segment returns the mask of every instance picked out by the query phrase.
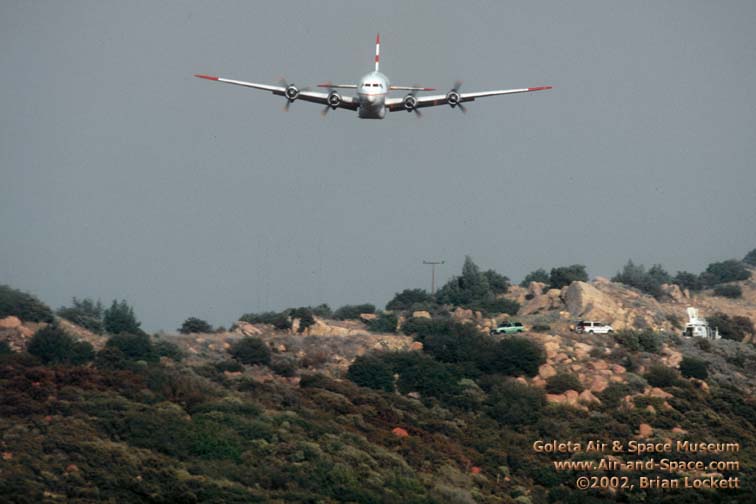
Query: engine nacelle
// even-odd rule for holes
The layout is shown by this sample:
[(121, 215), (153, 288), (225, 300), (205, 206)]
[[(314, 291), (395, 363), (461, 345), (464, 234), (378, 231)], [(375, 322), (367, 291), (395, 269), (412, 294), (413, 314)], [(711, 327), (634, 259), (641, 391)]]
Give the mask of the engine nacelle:
[(455, 90), (453, 90), (448, 93), (447, 92), (446, 99), (448, 104), (453, 108), (460, 104), (460, 94)]
[(405, 109), (409, 112), (414, 111), (417, 107), (417, 99), (414, 95), (410, 94), (408, 94), (403, 100), (403, 105)]
[(300, 92), (298, 88), (292, 84), (293, 85), (289, 85), (285, 88), (285, 92), (286, 98), (290, 101), (295, 101), (298, 97)]
[(327, 102), (330, 107), (334, 109), (338, 108), (342, 102), (342, 97), (338, 92), (331, 90), (327, 97)]

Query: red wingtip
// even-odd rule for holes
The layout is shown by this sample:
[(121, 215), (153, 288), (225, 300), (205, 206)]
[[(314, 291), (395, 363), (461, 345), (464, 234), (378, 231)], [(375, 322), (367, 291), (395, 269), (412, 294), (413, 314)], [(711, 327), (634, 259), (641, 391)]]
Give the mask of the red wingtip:
[(380, 42), (380, 36), (379, 32), (376, 36), (376, 44), (379, 44)]
[(202, 74), (196, 74), (193, 76), (204, 79), (217, 81), (220, 78), (216, 76), (211, 76)]
[(329, 88), (333, 86), (334, 85), (330, 82), (326, 82), (326, 83), (317, 84), (317, 87), (325, 88)]
[(534, 91), (547, 90), (552, 89), (552, 86), (540, 86), (542, 87), (538, 87), (528, 88), (528, 91)]
[(434, 91), (437, 89), (435, 88), (425, 87), (427, 88), (423, 88), (423, 91)]

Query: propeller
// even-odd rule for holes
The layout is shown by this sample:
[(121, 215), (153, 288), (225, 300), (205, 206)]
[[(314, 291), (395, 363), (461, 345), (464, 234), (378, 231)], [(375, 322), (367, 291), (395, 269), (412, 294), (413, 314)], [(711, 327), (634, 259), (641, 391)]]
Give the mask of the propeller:
[(463, 81), (458, 80), (454, 83), (453, 87), (449, 93), (447, 93), (447, 101), (451, 108), (459, 107), (460, 111), (465, 114), (467, 111), (466, 107), (460, 102), (459, 88), (460, 90)]
[(284, 77), (281, 77), (278, 82), (280, 86), (285, 88), (284, 95), (287, 101), (284, 106), (284, 111), (288, 113), (291, 103), (298, 98), (300, 92), (309, 90), (309, 87), (305, 87), (300, 89), (296, 87), (294, 83), (288, 83)]

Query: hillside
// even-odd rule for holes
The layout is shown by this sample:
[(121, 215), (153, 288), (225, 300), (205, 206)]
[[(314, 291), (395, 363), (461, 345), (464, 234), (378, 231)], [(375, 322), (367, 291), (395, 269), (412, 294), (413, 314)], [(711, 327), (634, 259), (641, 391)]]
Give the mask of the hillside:
[[(659, 300), (623, 285), (600, 279), (548, 290), (538, 283), (512, 288), (503, 296), (521, 303), (516, 318), (532, 329), (520, 337), (487, 337), (487, 330), (508, 315), (489, 317), (470, 309), (451, 306), (448, 312), (398, 311), (399, 332), (372, 333), (364, 320), (337, 320), (317, 316), (303, 331), (296, 317), (289, 330), (240, 321), (224, 332), (155, 335), (152, 344), (174, 343), (185, 358), (113, 358), (112, 337), (96, 334), (65, 320), (57, 320), (61, 330), (92, 345), (98, 353), (92, 364), (43, 364), (24, 352), (33, 334), (49, 323), (25, 321), (13, 315), (0, 320), (0, 338), (15, 352), (0, 356), (0, 500), (11, 502), (383, 502), (447, 503), (720, 502), (752, 502), (756, 470), (756, 354), (752, 333), (742, 341), (701, 341), (678, 336), (688, 305), (700, 308), (705, 317), (717, 312), (756, 319), (756, 286), (752, 280), (742, 281), (743, 298), (734, 300), (717, 297), (706, 291), (691, 294), (669, 285), (670, 294)], [(685, 471), (687, 477), (739, 478), (740, 488), (724, 490), (691, 489), (577, 490), (574, 481), (586, 472), (555, 470), (553, 460), (591, 460), (587, 453), (539, 453), (532, 448), (535, 440), (586, 442), (591, 439), (660, 442), (686, 441), (740, 444), (740, 452), (703, 456), (703, 460), (737, 460), (741, 467), (723, 471)], [(267, 364), (241, 364), (229, 353), (246, 338), (260, 339), (271, 353)], [(599, 319), (630, 331), (609, 335), (576, 334), (569, 329), (577, 318)], [(706, 378), (686, 378), (678, 373), (684, 358), (706, 362)], [(660, 470), (588, 473), (639, 476), (670, 474)], [(675, 453), (671, 457), (688, 461), (701, 460), (699, 454)], [(625, 453), (617, 459), (645, 459)]]

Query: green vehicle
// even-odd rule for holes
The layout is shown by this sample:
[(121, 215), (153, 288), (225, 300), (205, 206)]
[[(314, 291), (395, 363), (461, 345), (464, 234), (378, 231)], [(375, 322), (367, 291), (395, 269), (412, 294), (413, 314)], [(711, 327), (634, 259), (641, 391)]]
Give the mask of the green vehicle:
[(513, 334), (518, 333), (525, 332), (525, 327), (519, 322), (505, 322), (500, 324), (497, 328), (491, 330), (490, 333), (491, 335), (500, 334)]

